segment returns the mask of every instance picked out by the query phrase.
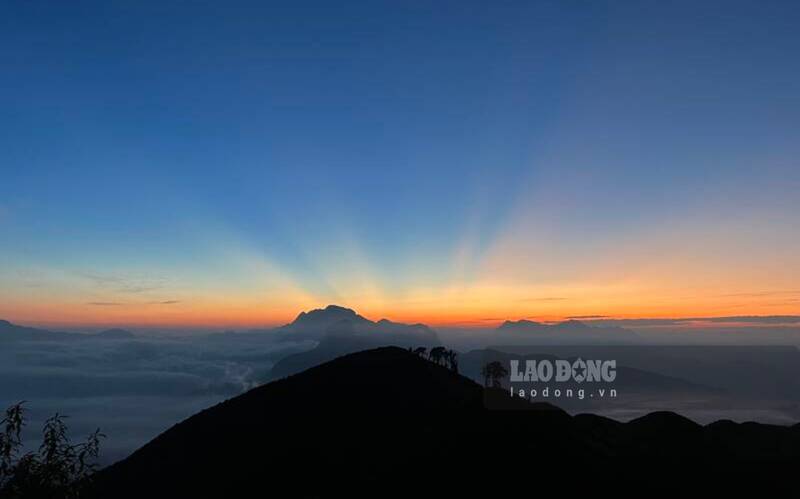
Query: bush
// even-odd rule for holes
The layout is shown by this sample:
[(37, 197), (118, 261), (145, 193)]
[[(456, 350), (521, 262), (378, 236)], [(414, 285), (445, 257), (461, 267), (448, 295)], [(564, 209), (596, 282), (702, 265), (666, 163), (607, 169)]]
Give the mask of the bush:
[(56, 414), (44, 423), (42, 443), (37, 452), (22, 453), (22, 430), (25, 425), (23, 402), (6, 409), (5, 417), (0, 424), (0, 498), (75, 498), (81, 496), (96, 469), (101, 439), (105, 436), (97, 430), (89, 436), (85, 442), (72, 444), (69, 439), (64, 415)]

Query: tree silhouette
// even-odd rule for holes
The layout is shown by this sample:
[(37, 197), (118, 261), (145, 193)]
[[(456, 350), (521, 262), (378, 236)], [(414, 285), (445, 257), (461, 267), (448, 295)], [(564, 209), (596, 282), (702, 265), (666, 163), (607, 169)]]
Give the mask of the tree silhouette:
[(30, 452), (22, 454), (22, 442), (21, 433), (25, 424), (23, 402), (7, 408), (5, 417), (0, 423), (3, 429), (0, 433), (0, 498), (77, 498), (82, 494), (97, 466), (96, 460), (99, 454), (100, 440), (103, 436), (98, 429), (89, 436), (85, 442), (73, 445), (69, 439), (64, 416), (56, 414), (47, 420), (44, 425), (41, 445), (36, 453)]
[(426, 347), (418, 347), (412, 351), (414, 353), (422, 357), (423, 357), (426, 355), (427, 349)]
[(446, 350), (443, 346), (439, 346), (431, 349), (429, 356), (429, 359), (437, 364), (441, 364), (441, 363), (444, 358)]
[(445, 359), (448, 366), (454, 372), (458, 373), (458, 353), (454, 350), (447, 350), (445, 353)]
[(481, 374), (485, 379), (484, 386), (488, 387), (490, 379), (492, 388), (502, 388), (501, 380), (508, 375), (508, 372), (501, 362), (497, 361), (488, 362), (482, 369)]

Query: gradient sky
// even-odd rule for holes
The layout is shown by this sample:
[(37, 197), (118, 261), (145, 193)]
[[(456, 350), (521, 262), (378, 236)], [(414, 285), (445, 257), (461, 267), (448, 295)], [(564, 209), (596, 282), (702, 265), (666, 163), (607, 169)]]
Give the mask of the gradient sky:
[(796, 2), (674, 2), (638, 1), (462, 2), (9, 2), (0, 15), (0, 317), (27, 324), (266, 325), (284, 322), (301, 310), (334, 303), (353, 307), (370, 317), (444, 324), (490, 324), (499, 320), (599, 314), (617, 317), (650, 317), (800, 314), (800, 5)]

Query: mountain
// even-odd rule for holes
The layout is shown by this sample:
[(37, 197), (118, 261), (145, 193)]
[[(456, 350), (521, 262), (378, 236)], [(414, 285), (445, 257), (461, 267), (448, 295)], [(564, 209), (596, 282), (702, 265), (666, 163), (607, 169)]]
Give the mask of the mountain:
[(0, 342), (7, 341), (64, 341), (94, 339), (104, 340), (125, 339), (130, 339), (135, 338), (135, 335), (129, 331), (121, 329), (110, 329), (94, 334), (89, 334), (65, 332), (58, 332), (35, 328), (17, 325), (4, 320), (0, 320)]
[(431, 329), (421, 324), (409, 325), (394, 323), (384, 319), (375, 323), (362, 323), (356, 326), (347, 321), (339, 322), (331, 326), (315, 348), (287, 356), (275, 363), (271, 371), (268, 381), (295, 374), (346, 354), (383, 346), (394, 346), (413, 347), (424, 346), (428, 348), (441, 345), (436, 333)]
[(384, 319), (374, 322), (359, 315), (353, 310), (333, 305), (324, 308), (302, 313), (291, 323), (276, 330), (287, 339), (301, 339), (316, 338), (318, 342), (314, 349), (290, 355), (278, 361), (273, 367), (269, 378), (261, 381), (267, 381), (294, 374), (346, 354), (382, 346), (390, 346), (413, 347), (424, 346), (428, 348), (442, 344), (435, 331), (424, 324), (407, 324), (397, 323)]
[(329, 329), (338, 324), (350, 324), (355, 327), (365, 325), (374, 324), (373, 322), (359, 315), (353, 310), (343, 307), (335, 305), (329, 305), (325, 308), (312, 310), (308, 312), (301, 312), (293, 322), (275, 329), (274, 331), (291, 337), (294, 339), (314, 339), (318, 340), (325, 336)]
[(554, 324), (548, 324), (527, 320), (520, 320), (516, 321), (506, 321), (496, 329), (496, 340), (517, 344), (635, 344), (641, 342), (641, 337), (632, 331), (617, 326), (603, 327), (591, 326), (577, 320), (570, 320)]
[(85, 335), (77, 333), (56, 332), (35, 328), (16, 325), (4, 320), (0, 320), (0, 342), (7, 341), (53, 341), (75, 339), (79, 339)]
[[(291, 493), (295, 498), (358, 491), (385, 492), (388, 487), (414, 487), (427, 491), (429, 486), (456, 488), (480, 478), (481, 483), (501, 483), (530, 491), (532, 474), (542, 480), (560, 470), (575, 477), (569, 488), (597, 487), (603, 482), (617, 489), (654, 479), (674, 484), (702, 478), (719, 490), (741, 475), (730, 475), (735, 458), (800, 457), (800, 428), (723, 422), (703, 427), (672, 413), (656, 413), (624, 424), (591, 414), (572, 417), (553, 406), (509, 398), (504, 390), (485, 390), (475, 382), (399, 348), (387, 347), (347, 355), (304, 372), (254, 389), (203, 411), (172, 427), (124, 460), (100, 472), (95, 483), (96, 497), (181, 497), (217, 495), (228, 497), (251, 496), (254, 491)], [(713, 469), (718, 465), (727, 475), (715, 476)]]
[(373, 335), (380, 335), (385, 339), (406, 343), (412, 336), (415, 343), (438, 344), (438, 338), (433, 330), (422, 324), (416, 324), (410, 325), (394, 322), (384, 319), (374, 322), (358, 314), (353, 310), (335, 305), (329, 305), (323, 309), (317, 309), (307, 312), (301, 312), (293, 322), (275, 329), (274, 332), (284, 335), (293, 339), (301, 339), (310, 338), (319, 340), (328, 337), (364, 337), (368, 339)]

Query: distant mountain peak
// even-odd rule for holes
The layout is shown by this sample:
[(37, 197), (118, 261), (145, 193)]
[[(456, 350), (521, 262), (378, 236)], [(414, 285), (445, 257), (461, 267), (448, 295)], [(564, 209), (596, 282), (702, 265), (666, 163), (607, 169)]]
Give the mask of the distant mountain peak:
[(336, 311), (337, 312), (344, 312), (349, 313), (355, 315), (357, 315), (355, 311), (351, 309), (337, 305), (333, 304), (329, 304), (331, 305), (326, 306), (324, 310), (327, 311), (332, 312)]
[(291, 332), (293, 336), (302, 335), (312, 338), (321, 338), (332, 328), (341, 332), (341, 330), (351, 330), (355, 327), (364, 325), (373, 324), (372, 322), (348, 308), (333, 304), (322, 308), (301, 312), (294, 321), (277, 329), (286, 332)]
[(516, 321), (506, 321), (496, 329), (499, 333), (512, 335), (515, 340), (521, 339), (528, 340), (560, 343), (565, 342), (573, 342), (604, 343), (639, 342), (639, 336), (632, 331), (618, 327), (612, 328), (595, 326), (573, 319), (553, 324), (536, 322), (523, 319)]
[(583, 322), (574, 319), (570, 319), (559, 323), (555, 325), (556, 327), (569, 328), (589, 328), (589, 326)]
[(353, 309), (333, 304), (329, 304), (323, 308), (318, 308), (307, 311), (302, 311), (297, 317), (301, 317), (325, 314), (337, 314), (358, 315)]
[(320, 343), (313, 350), (289, 356), (275, 364), (271, 373), (279, 378), (299, 371), (298, 366), (304, 368), (332, 359), (340, 355), (370, 348), (391, 345), (404, 347), (439, 346), (441, 343), (436, 332), (424, 324), (407, 324), (394, 322), (384, 318), (374, 322), (358, 314), (354, 310), (336, 305), (330, 305), (322, 309), (317, 309), (299, 314), (296, 320), (275, 330), (283, 338), (316, 340)]
[(18, 325), (5, 320), (0, 320), (0, 340), (12, 341), (17, 340), (53, 340), (76, 339), (87, 337), (85, 335), (74, 333), (56, 332), (24, 326)]
[(499, 329), (511, 328), (515, 327), (524, 326), (543, 326), (544, 324), (537, 322), (525, 319), (521, 319), (516, 321), (508, 320), (504, 321), (499, 327)]
[(307, 322), (318, 322), (320, 321), (334, 323), (344, 319), (361, 319), (366, 320), (351, 309), (336, 305), (329, 305), (322, 309), (314, 309), (307, 312), (301, 312), (297, 317), (290, 325), (301, 325)]

